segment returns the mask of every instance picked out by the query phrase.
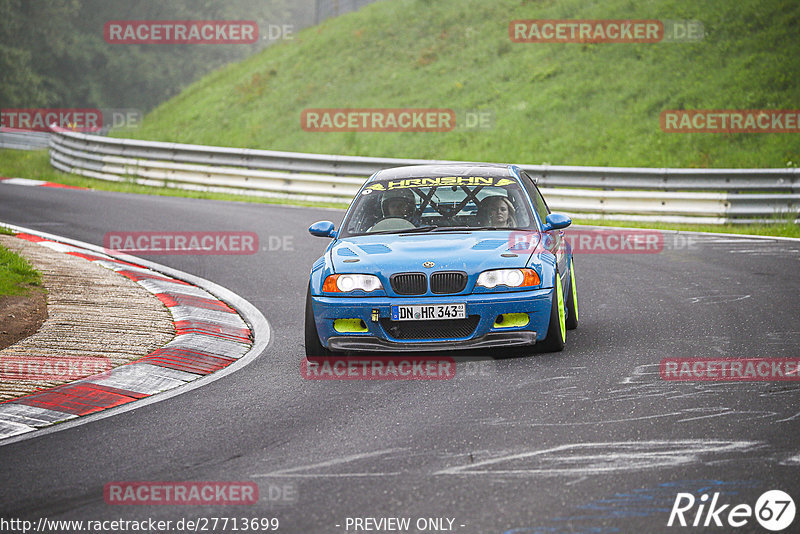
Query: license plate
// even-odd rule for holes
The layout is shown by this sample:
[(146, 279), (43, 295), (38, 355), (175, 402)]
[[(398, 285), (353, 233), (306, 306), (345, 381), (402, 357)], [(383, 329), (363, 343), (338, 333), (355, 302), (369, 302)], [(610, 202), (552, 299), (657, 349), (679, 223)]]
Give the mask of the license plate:
[(391, 317), (393, 321), (416, 320), (434, 320), (457, 319), (466, 319), (466, 303), (457, 303), (455, 304), (415, 305), (397, 305), (391, 307)]

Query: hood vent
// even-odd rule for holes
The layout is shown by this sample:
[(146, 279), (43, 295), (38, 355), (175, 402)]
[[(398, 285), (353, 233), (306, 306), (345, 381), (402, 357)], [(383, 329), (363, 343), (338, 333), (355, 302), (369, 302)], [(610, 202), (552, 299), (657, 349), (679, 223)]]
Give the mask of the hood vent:
[(361, 250), (368, 254), (382, 254), (391, 252), (391, 250), (388, 246), (381, 244), (365, 244), (363, 245), (358, 245)]
[(493, 250), (499, 247), (504, 245), (508, 245), (508, 240), (488, 239), (490, 240), (483, 240), (479, 242), (472, 246), (472, 250)]

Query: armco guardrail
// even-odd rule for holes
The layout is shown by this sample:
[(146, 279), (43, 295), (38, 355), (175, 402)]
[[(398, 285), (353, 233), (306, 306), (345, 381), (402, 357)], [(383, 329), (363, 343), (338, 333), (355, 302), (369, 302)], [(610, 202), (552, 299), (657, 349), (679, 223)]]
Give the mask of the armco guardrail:
[[(140, 184), (318, 201), (346, 202), (356, 193), (366, 177), (383, 168), (404, 165), (453, 162), (444, 161), (328, 155), (217, 147), (113, 138), (82, 134), (53, 128), (55, 133), (50, 139), (50, 162), (58, 170), (106, 180), (135, 182)], [(537, 178), (551, 208), (585, 218), (721, 223), (768, 220), (776, 215), (797, 212), (800, 207), (800, 173), (798, 169), (670, 169), (579, 167), (536, 165), (521, 165), (527, 172)]]
[(16, 130), (0, 130), (0, 149), (4, 148), (22, 150), (37, 150), (49, 147), (49, 139), (51, 134), (44, 132)]

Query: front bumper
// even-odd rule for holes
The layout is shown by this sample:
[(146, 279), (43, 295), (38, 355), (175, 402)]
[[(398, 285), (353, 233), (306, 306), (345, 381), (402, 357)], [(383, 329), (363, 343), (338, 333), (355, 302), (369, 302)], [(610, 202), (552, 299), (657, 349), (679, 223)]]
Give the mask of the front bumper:
[[(552, 288), (523, 291), (425, 297), (340, 297), (312, 296), (312, 303), (317, 329), (322, 345), (332, 350), (346, 351), (385, 351), (394, 352), (469, 349), (503, 346), (515, 346), (530, 345), (546, 337), (552, 299)], [(469, 336), (402, 339), (393, 337), (384, 326), (391, 316), (391, 306), (398, 305), (462, 303), (466, 303), (466, 315), (480, 317), (476, 326)], [(524, 326), (505, 328), (495, 326), (495, 320), (499, 314), (527, 313), (530, 321)], [(366, 326), (367, 332), (339, 332), (334, 329), (335, 319), (361, 319)]]
[(369, 335), (355, 336), (335, 336), (328, 339), (328, 349), (339, 351), (369, 351), (402, 352), (460, 350), (504, 346), (525, 346), (535, 344), (537, 333), (533, 331), (521, 331), (517, 332), (493, 332), (479, 338), (456, 341), (438, 341), (420, 342), (415, 340), (399, 341), (387, 341)]

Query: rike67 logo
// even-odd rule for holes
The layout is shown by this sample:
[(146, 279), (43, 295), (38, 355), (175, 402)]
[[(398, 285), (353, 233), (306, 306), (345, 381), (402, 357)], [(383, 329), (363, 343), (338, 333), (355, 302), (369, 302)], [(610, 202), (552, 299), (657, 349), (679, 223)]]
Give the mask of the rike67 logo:
[(785, 530), (793, 523), (796, 511), (793, 499), (786, 493), (780, 490), (771, 490), (762, 494), (757, 500), (753, 508), (748, 504), (738, 504), (731, 507), (731, 503), (719, 504), (720, 492), (715, 492), (711, 497), (704, 493), (697, 499), (693, 493), (678, 493), (675, 500), (667, 523), (668, 527), (677, 526), (708, 527), (712, 526), (721, 527), (725, 526), (737, 528), (751, 524), (753, 517), (765, 529), (775, 532)]

